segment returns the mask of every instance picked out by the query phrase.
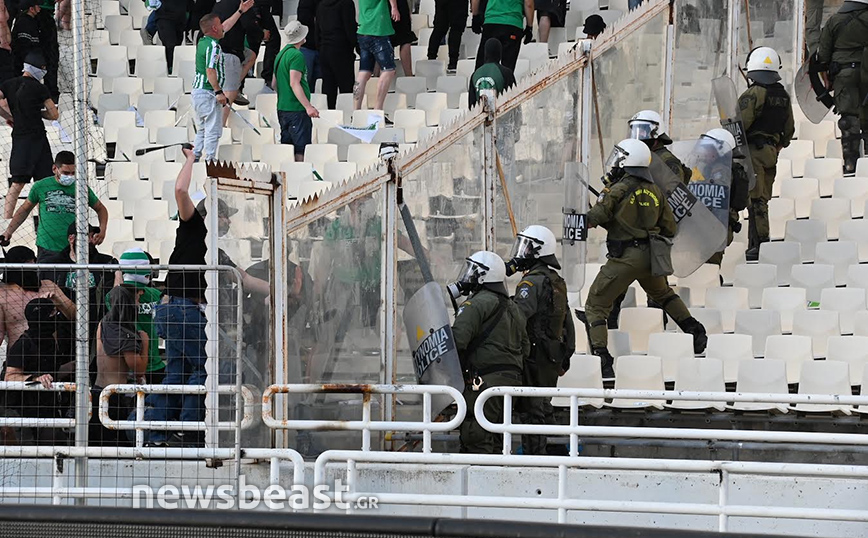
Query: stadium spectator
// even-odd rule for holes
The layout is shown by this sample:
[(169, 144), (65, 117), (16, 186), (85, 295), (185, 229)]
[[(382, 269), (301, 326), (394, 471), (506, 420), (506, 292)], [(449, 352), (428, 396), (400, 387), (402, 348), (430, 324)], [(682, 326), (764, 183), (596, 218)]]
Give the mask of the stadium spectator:
[(306, 39), (308, 28), (297, 21), (290, 21), (285, 30), (287, 44), (277, 57), (275, 65), (274, 84), (278, 96), (277, 111), (281, 132), (281, 144), (294, 144), (295, 161), (303, 161), (305, 147), (312, 142), (312, 118), (319, 117), (319, 112), (310, 102), (310, 91), (304, 54), (300, 50)]
[[(121, 283), (122, 279), (119, 270), (106, 270), (94, 269), (88, 272), (89, 330), (89, 338), (93, 343), (99, 321), (105, 313), (106, 309), (103, 298), (112, 287)], [(77, 296), (76, 285), (76, 270), (43, 268), (40, 272), (40, 278), (53, 281), (70, 299), (74, 304)], [(61, 251), (45, 257), (42, 263), (51, 264), (73, 264), (77, 262), (76, 241), (76, 223), (71, 223), (67, 229), (67, 246)], [(94, 238), (100, 233), (100, 228), (93, 226), (89, 226), (88, 234), (89, 242), (88, 264), (117, 265), (119, 261), (111, 256), (99, 252), (94, 243)], [(74, 334), (69, 331), (70, 327), (63, 327), (58, 336), (62, 347), (68, 346), (71, 351), (74, 347)], [(91, 353), (95, 352), (92, 346)]]
[(199, 22), (202, 35), (197, 45), (195, 68), (196, 72), (191, 96), (196, 127), (196, 134), (193, 151), (198, 161), (204, 155), (207, 162), (215, 160), (219, 139), (222, 133), (223, 121), (222, 109), (228, 102), (223, 87), (226, 81), (224, 63), (225, 56), (219, 43), (225, 32), (235, 24), (243, 13), (253, 5), (253, 0), (245, 0), (241, 7), (222, 23), (219, 16), (213, 13), (204, 16)]
[(433, 23), (433, 30), (428, 41), (427, 59), (436, 61), (441, 43), (448, 34), (448, 61), (447, 72), (454, 72), (457, 68), (462, 37), (466, 27), (468, 4), (468, 0), (435, 0), (435, 13)]
[(386, 96), (396, 75), (394, 53), (390, 38), (395, 32), (392, 25), (392, 21), (398, 21), (400, 17), (397, 0), (360, 0), (359, 7), (358, 43), (360, 51), (360, 59), (359, 70), (353, 92), (355, 110), (361, 109), (365, 93), (365, 88), (373, 73), (375, 64), (380, 66), (380, 72), (377, 95), (376, 110), (383, 110)]
[(12, 48), (15, 64), (15, 74), (21, 73), (26, 58), (31, 51), (36, 50), (46, 56), (41, 37), (41, 30), (37, 17), (41, 10), (40, 0), (21, 0), (18, 6), (19, 11), (12, 29)]
[[(220, 17), (224, 28), (224, 34), (219, 43), (223, 55), (224, 67), (224, 81), (221, 86), (230, 107), (237, 100), (241, 86), (248, 73), (255, 65), (258, 51), (263, 39), (263, 32), (259, 23), (258, 10), (251, 10), (254, 6), (254, 0), (222, 0), (216, 3), (213, 13)], [(226, 125), (231, 108), (227, 107), (223, 111), (223, 125)], [(250, 103), (238, 100), (238, 105), (245, 105)], [(236, 21), (226, 24), (238, 14)]]
[[(0, 343), (6, 338), (9, 346), (15, 343), (27, 328), (25, 314), (25, 307), (31, 300), (41, 297), (49, 297), (66, 319), (71, 320), (75, 318), (75, 309), (74, 305), (54, 282), (47, 280), (40, 280), (36, 267), (32, 269), (15, 269), (5, 268), (3, 272), (3, 286), (0, 286)], [(9, 249), (3, 262), (10, 264), (35, 264), (36, 257), (32, 250), (23, 246), (17, 246)]]
[(485, 63), (474, 72), (470, 81), (468, 95), (468, 106), (472, 107), (479, 101), (481, 90), (494, 89), (498, 96), (516, 83), (512, 70), (501, 64), (502, 46), (499, 40), (493, 38), (484, 43)]
[[(261, 77), (266, 81), (265, 83), (270, 87), (273, 76), (274, 63), (277, 55), (281, 48), (280, 30), (278, 28), (274, 18), (276, 16), (279, 18), (282, 13), (282, 0), (256, 0), (256, 7), (261, 27), (263, 31), (263, 39), (265, 42), (265, 52), (262, 64)], [(279, 10), (277, 6), (279, 3)]]
[(47, 71), (44, 79), (44, 83), (48, 88), (53, 101), (58, 102), (60, 95), (58, 83), (58, 74), (60, 58), (58, 32), (57, 24), (55, 20), (54, 5), (54, 0), (43, 0), (40, 11), (36, 18), (39, 25), (41, 46), (43, 52), (47, 63)]
[(158, 35), (162, 44), (165, 48), (165, 56), (167, 64), (167, 69), (170, 74), (173, 68), (174, 48), (182, 44), (184, 31), (187, 19), (187, 10), (188, 6), (186, 0), (164, 0), (159, 8), (155, 12), (154, 18)]
[(399, 56), (404, 74), (404, 76), (413, 76), (413, 65), (411, 51), (411, 46), (418, 42), (418, 38), (412, 30), (412, 20), (408, 0), (396, 0), (398, 8), (399, 18), (392, 22), (394, 32), (390, 37), (390, 41), (393, 47), (399, 47)]
[(11, 26), (12, 20), (8, 9), (5, 2), (0, 1), (0, 83), (13, 77), (16, 75), (12, 50), (12, 39)]
[(58, 110), (50, 96), (48, 88), (41, 83), (46, 71), (46, 64), (41, 52), (34, 50), (27, 55), (23, 76), (10, 79), (0, 84), (0, 114), (12, 128), (12, 147), (9, 160), (9, 188), (5, 197), (4, 218), (12, 218), (20, 194), (24, 186), (32, 180), (36, 181), (51, 175), (51, 150), (42, 119), (55, 120), (60, 116)]
[(638, 8), (643, 2), (643, 0), (628, 0), (628, 10), (632, 10)]
[(67, 31), (71, 30), (71, 0), (57, 0), (57, 6), (55, 18), (56, 22), (62, 29)]
[(535, 0), (535, 8), (539, 25), (539, 42), (544, 43), (548, 43), (550, 31), (551, 28), (563, 28), (565, 23), (567, 8), (567, 0)]
[[(156, 307), (154, 317), (157, 333), (166, 343), (166, 362), (164, 384), (183, 384), (200, 385), (206, 382), (205, 319), (204, 313), (206, 285), (204, 271), (170, 270), (166, 280), (166, 292), (168, 299)], [(205, 265), (207, 229), (204, 218), (207, 214), (204, 199), (196, 207), (189, 193), (195, 157), (193, 151), (184, 148), (185, 162), (176, 180), (175, 197), (178, 207), (179, 224), (176, 234), (175, 245), (169, 261), (171, 265)], [(204, 421), (204, 395), (151, 394), (147, 400), (148, 408), (145, 415), (146, 420), (164, 421), (169, 420)], [(169, 444), (185, 446), (204, 446), (204, 432), (176, 432), (169, 438), (167, 431), (151, 431), (148, 441), (149, 446), (165, 446)], [(242, 280), (241, 284), (246, 290), (268, 295), (270, 291), (269, 283), (251, 276), (238, 267)], [(231, 217), (237, 210), (229, 207), (223, 200), (218, 200), (218, 234), (223, 235), (228, 232)], [(221, 265), (235, 266), (221, 250), (218, 254)]]
[(594, 14), (587, 17), (584, 22), (583, 31), (589, 39), (595, 39), (605, 30), (606, 26), (604, 19), (600, 15)]
[[(522, 41), (527, 45), (533, 38), (534, 0), (488, 0), (484, 2), (480, 0), (471, 0), (472, 20), (472, 32), (482, 35), (476, 58), (476, 68), (481, 67), (484, 61), (484, 47), (489, 38), (496, 38), (502, 43), (502, 64), (514, 72), (519, 54)], [(522, 24), (524, 20), (524, 29), (522, 32)]]
[[(37, 250), (37, 259), (41, 262), (65, 249), (68, 243), (67, 229), (75, 220), (75, 211), (76, 171), (74, 154), (68, 151), (60, 151), (55, 158), (53, 169), (54, 175), (35, 182), (26, 199), (14, 214), (4, 233), (0, 238), (0, 245), (8, 245), (14, 233), (26, 219), (35, 206), (39, 206), (40, 217), (36, 240)], [(100, 232), (93, 235), (92, 242), (96, 246), (102, 244), (108, 224), (108, 211), (92, 190), (88, 188), (88, 204), (98, 215)]]
[(322, 88), (327, 97), (328, 108), (333, 110), (336, 106), (337, 94), (342, 93), (352, 93), (354, 83), (354, 67), (355, 55), (354, 50), (358, 48), (358, 43), (355, 5), (352, 0), (322, 0), (319, 5), (316, 19), (318, 47), (323, 81)]
[[(46, 389), (50, 389), (55, 381), (72, 380), (76, 363), (61, 351), (55, 335), (60, 317), (55, 303), (49, 298), (42, 297), (30, 300), (24, 309), (27, 328), (16, 342), (11, 345), (7, 354), (5, 371), (3, 377), (3, 381), (38, 382)], [(65, 411), (61, 398), (61, 393), (54, 391), (10, 391), (6, 396), (6, 408), (17, 411), (21, 417), (40, 418), (62, 418)], [(31, 433), (33, 443), (47, 445), (64, 444), (67, 438), (61, 428), (24, 428), (22, 439), (25, 443), (29, 442)]]
[(317, 38), (316, 21), (317, 23), (317, 9), (322, 0), (299, 0), (297, 12), (297, 21), (306, 27), (309, 31), (309, 35), (299, 50), (302, 54), (307, 65), (307, 75), (309, 88), (315, 88), (316, 84), (316, 80), (321, 78), (322, 68), (319, 56)]
[[(145, 371), (146, 383), (151, 384), (157, 384), (162, 382), (165, 364), (160, 354), (155, 326), (153, 319), (153, 311), (160, 302), (163, 293), (151, 285), (152, 271), (148, 269), (134, 269), (130, 266), (154, 264), (154, 260), (148, 253), (139, 248), (131, 248), (122, 253), (120, 261), (123, 285), (134, 289), (137, 293), (137, 313), (136, 330), (145, 332), (149, 341), (155, 344), (148, 348), (148, 361)], [(106, 306), (109, 307), (110, 299), (107, 294), (106, 299)]]
[[(104, 387), (114, 384), (126, 384), (131, 376), (137, 383), (144, 383), (150, 347), (156, 347), (157, 341), (152, 341), (145, 332), (137, 329), (138, 301), (144, 291), (135, 287), (119, 286), (112, 289), (106, 298), (111, 306), (99, 323), (96, 338), (97, 375), (91, 391), (93, 406), (89, 431), (89, 444), (99, 446), (119, 446), (129, 444), (127, 437), (118, 430), (111, 430), (104, 427), (99, 419), (99, 406), (100, 394)], [(115, 393), (109, 397), (109, 418), (116, 420), (126, 419), (132, 406), (127, 396)]]

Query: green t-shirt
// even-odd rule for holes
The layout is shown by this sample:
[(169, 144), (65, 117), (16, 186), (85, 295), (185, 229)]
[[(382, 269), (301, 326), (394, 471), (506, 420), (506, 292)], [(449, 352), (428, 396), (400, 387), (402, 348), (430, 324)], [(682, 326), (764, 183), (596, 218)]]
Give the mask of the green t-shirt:
[[(151, 372), (159, 370), (165, 367), (165, 363), (160, 354), (158, 337), (153, 319), (153, 313), (155, 306), (159, 304), (162, 294), (158, 289), (150, 287), (139, 287), (144, 293), (139, 299), (137, 323), (136, 324), (136, 330), (146, 332), (149, 342), (149, 354), (146, 372)], [(110, 301), (107, 293), (105, 300), (107, 309), (110, 308)]]
[(197, 45), (195, 64), (195, 76), (193, 85), (193, 89), (199, 89), (212, 90), (214, 89), (208, 80), (206, 70), (211, 68), (216, 70), (219, 85), (222, 87), (225, 78), (223, 53), (218, 41), (212, 37), (208, 36), (202, 36)]
[(524, 25), (524, 4), (523, 0), (488, 0), (484, 18), (485, 24), (496, 24), (507, 25), (523, 29)]
[(357, 31), (358, 35), (373, 36), (390, 36), (395, 33), (392, 23), (390, 11), (390, 5), (388, 0), (360, 0), (358, 20), (359, 24)]
[(295, 112), (304, 112), (305, 108), (296, 97), (291, 86), (290, 70), (301, 72), (301, 83), (305, 96), (310, 99), (310, 92), (307, 74), (307, 65), (301, 52), (294, 45), (287, 45), (278, 55), (275, 61), (274, 72), (277, 86), (276, 90), (278, 95), (277, 110)]
[[(69, 245), (67, 232), (69, 227), (75, 220), (75, 185), (64, 186), (59, 183), (54, 176), (50, 176), (34, 183), (27, 198), (29, 202), (39, 206), (39, 222), (36, 245), (52, 251), (62, 251)], [(94, 192), (88, 187), (88, 205), (93, 208), (99, 201)]]

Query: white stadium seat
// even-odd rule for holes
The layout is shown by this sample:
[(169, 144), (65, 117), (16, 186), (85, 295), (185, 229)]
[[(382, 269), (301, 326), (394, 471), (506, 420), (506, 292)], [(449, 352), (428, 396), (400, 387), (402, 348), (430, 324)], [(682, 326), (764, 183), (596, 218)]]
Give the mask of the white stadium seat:
[(720, 278), (719, 267), (714, 264), (710, 264), (706, 263), (701, 266), (693, 273), (688, 277), (676, 278), (677, 286), (690, 289), (690, 295), (691, 305), (696, 306), (705, 306), (706, 299), (705, 298), (707, 289), (720, 287)]
[(750, 308), (760, 308), (762, 303), (762, 295), (765, 288), (777, 286), (777, 267), (772, 264), (743, 264), (736, 267), (733, 285), (736, 287), (742, 287), (748, 289), (749, 293), (749, 304)]
[(810, 212), (811, 202), (820, 197), (819, 192), (819, 181), (815, 178), (791, 178), (780, 181), (780, 197), (794, 200), (795, 204), (795, 214), (796, 218), (805, 218), (809, 216)]
[(810, 159), (805, 162), (804, 176), (809, 177), (818, 178), (819, 184), (820, 196), (830, 196), (833, 194), (834, 180), (842, 176), (843, 159), (826, 158), (824, 159)]
[(712, 358), (722, 361), (724, 369), (724, 378), (726, 383), (733, 383), (737, 381), (738, 363), (743, 360), (751, 360), (754, 356), (752, 340), (752, 336), (745, 334), (716, 334), (708, 336), (708, 344), (705, 352), (706, 358)]
[[(663, 391), (665, 387), (663, 377), (662, 362), (659, 357), (632, 355), (617, 357), (615, 364), (615, 389), (625, 389)], [(664, 401), (645, 401), (629, 399), (617, 398), (607, 405), (617, 408), (646, 408), (651, 407), (662, 409)]]
[[(712, 358), (705, 359), (683, 358), (678, 361), (675, 385), (675, 391), (704, 392), (725, 392), (724, 372), (723, 361)], [(725, 410), (726, 404), (721, 402), (674, 400), (667, 407), (681, 410), (700, 409), (708, 409), (712, 408), (721, 411)]]
[(858, 264), (858, 248), (855, 242), (847, 241), (821, 242), (816, 245), (815, 263), (833, 265), (834, 269), (836, 285), (844, 285), (847, 280), (847, 270), (851, 264)]
[(760, 245), (759, 260), (760, 264), (769, 264), (777, 266), (777, 275), (778, 285), (785, 285), (789, 284), (789, 277), (791, 272), (792, 266), (801, 263), (801, 250), (799, 243), (785, 241), (783, 242), (765, 242)]
[(868, 262), (868, 220), (863, 219), (859, 220), (850, 220), (841, 223), (839, 227), (839, 240), (844, 241), (851, 241), (857, 243), (859, 260), (861, 263)]
[(827, 346), (827, 360), (834, 361), (841, 361), (849, 363), (850, 377), (850, 385), (858, 385), (861, 383), (866, 364), (868, 364), (868, 336), (832, 336), (828, 339)]
[(736, 312), (736, 320), (735, 333), (753, 336), (752, 337), (753, 352), (755, 357), (760, 357), (764, 356), (766, 340), (769, 336), (782, 334), (781, 325), (781, 317), (779, 312), (767, 310), (744, 310)]
[[(586, 355), (574, 354), (570, 360), (570, 368), (558, 381), (558, 388), (599, 389), (603, 389), (600, 358), (592, 355)], [(590, 398), (588, 399), (579, 399), (579, 406), (603, 407), (604, 402), (603, 398)], [(556, 397), (551, 400), (552, 405), (558, 407), (565, 407), (570, 405), (570, 397)]]
[(819, 302), (822, 290), (831, 287), (835, 287), (835, 267), (831, 265), (815, 263), (809, 264), (794, 265), (791, 272), (791, 287), (804, 288), (806, 291), (807, 300), (811, 302)]
[(854, 177), (850, 178), (840, 178), (835, 180), (833, 193), (833, 197), (851, 201), (851, 216), (854, 218), (861, 218), (864, 214), (864, 206), (868, 198), (868, 177)]
[[(751, 359), (742, 361), (738, 364), (738, 379), (736, 385), (737, 392), (746, 393), (753, 393), (788, 394), (787, 365), (783, 360), (767, 359)], [(732, 409), (743, 411), (775, 411), (786, 414), (788, 408), (785, 404), (736, 402), (732, 405)]]
[(774, 198), (768, 201), (768, 212), (770, 236), (770, 240), (777, 241), (783, 239), (785, 234), (785, 229), (787, 222), (796, 218), (794, 208), (794, 201), (786, 198)]
[(622, 308), (619, 318), (619, 330), (629, 332), (632, 349), (633, 353), (641, 353), (647, 351), (648, 347), (648, 341), (650, 334), (663, 331), (663, 310), (658, 308), (636, 307), (630, 308)]
[[(806, 394), (841, 395), (850, 396), (851, 392), (849, 366), (847, 362), (826, 360), (824, 361), (813, 361), (802, 364), (801, 369), (798, 394)], [(851, 415), (852, 406), (846, 405), (822, 404), (808, 404), (801, 403), (791, 406), (795, 411), (802, 412), (837, 413)]]
[(813, 357), (820, 358), (826, 357), (828, 339), (833, 336), (840, 336), (840, 326), (838, 313), (833, 311), (819, 310), (804, 310), (795, 312), (793, 319), (793, 327), (792, 334), (811, 337), (812, 341)]
[(733, 332), (735, 324), (735, 315), (736, 311), (749, 309), (749, 294), (747, 288), (733, 287), (718, 287), (708, 289), (706, 293), (706, 307), (719, 310), (722, 317), (722, 328), (724, 332)]
[(663, 375), (665, 381), (675, 381), (679, 361), (684, 358), (694, 359), (693, 336), (681, 333), (660, 332), (651, 334), (648, 340), (648, 355), (661, 357), (663, 367)]
[(827, 228), (826, 224), (818, 220), (809, 219), (807, 220), (789, 220), (786, 224), (785, 241), (798, 243), (801, 247), (801, 261), (806, 262), (813, 261), (814, 257), (816, 244), (827, 240)]
[(851, 203), (849, 199), (837, 198), (826, 198), (812, 200), (811, 211), (811, 219), (820, 221), (826, 224), (827, 228), (827, 237), (830, 239), (838, 239), (838, 229), (841, 222), (850, 220), (851, 216)]
[(821, 291), (820, 310), (830, 310), (838, 312), (840, 322), (841, 334), (854, 334), (855, 321), (855, 315), (860, 312), (866, 310), (866, 296), (865, 289), (861, 288), (831, 288)]
[(790, 288), (768, 288), (764, 290), (762, 304), (762, 310), (771, 310), (779, 312), (781, 316), (781, 328), (783, 332), (792, 332), (793, 316), (796, 311), (807, 309), (806, 289), (798, 288), (788, 287)]

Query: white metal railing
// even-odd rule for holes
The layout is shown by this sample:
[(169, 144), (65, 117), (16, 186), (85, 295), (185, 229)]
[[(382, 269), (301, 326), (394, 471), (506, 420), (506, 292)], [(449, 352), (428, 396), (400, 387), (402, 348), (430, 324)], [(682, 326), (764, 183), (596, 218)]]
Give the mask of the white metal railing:
[[(597, 398), (610, 399), (632, 399), (658, 401), (710, 401), (744, 403), (855, 405), (868, 405), (868, 396), (789, 394), (626, 390), (520, 387), (493, 387), (482, 392), (476, 400), (474, 414), (477, 421), (483, 428), (491, 432), (503, 434), (503, 454), (511, 454), (512, 435), (555, 435), (570, 436), (570, 455), (577, 455), (579, 436), (594, 437), (622, 436), (631, 438), (660, 439), (723, 440), (769, 442), (816, 443), (847, 445), (868, 445), (868, 435), (814, 432), (737, 430), (603, 426), (587, 426), (578, 424), (579, 408), (579, 399)], [(570, 424), (564, 425), (512, 424), (513, 397), (570, 397)], [(488, 400), (495, 397), (504, 397), (504, 423), (493, 423), (484, 416), (483, 407)]]
[[(460, 391), (448, 386), (434, 385), (380, 385), (358, 384), (287, 384), (268, 386), (262, 397), (262, 420), (268, 427), (277, 429), (312, 430), (338, 430), (361, 431), (363, 435), (362, 444), (363, 450), (370, 450), (371, 444), (370, 439), (372, 431), (407, 432), (423, 432), (423, 451), (431, 452), (431, 433), (436, 432), (448, 432), (458, 427), (464, 419), (466, 412), (466, 403)], [(308, 420), (274, 419), (272, 395), (277, 394), (317, 394), (319, 393), (346, 394), (363, 394), (362, 416), (361, 420)], [(372, 394), (413, 394), (422, 395), (422, 421), (401, 421), (373, 420), (371, 416)], [(451, 420), (443, 422), (432, 422), (431, 417), (431, 395), (448, 395), (452, 397), (457, 409), (456, 414)]]
[[(144, 419), (145, 409), (145, 395), (150, 394), (167, 394), (204, 395), (209, 393), (210, 388), (203, 385), (151, 385), (116, 384), (107, 386), (100, 392), (99, 403), (99, 420), (106, 428), (116, 430), (136, 430), (136, 447), (142, 447), (145, 430), (202, 431), (214, 428), (220, 431), (234, 430), (239, 426), (236, 419), (224, 421), (148, 421)], [(113, 394), (136, 394), (136, 420), (112, 420), (109, 415), (109, 400)], [(243, 409), (234, 411), (244, 413), (239, 428), (244, 429), (252, 425), (253, 417), (249, 409), (256, 403), (252, 393), (247, 387), (242, 386), (241, 394), (244, 402)], [(216, 394), (236, 394), (236, 385), (218, 385)], [(210, 412), (218, 413), (218, 409), (211, 409)]]
[[(0, 417), (0, 426), (7, 427), (20, 427), (71, 428), (75, 426), (75, 418), (49, 418), (29, 417), (24, 416), (20, 417)], [(0, 392), (18, 391), (35, 392), (65, 392), (74, 394), (76, 391), (76, 384), (68, 382), (52, 382), (50, 388), (45, 388), (41, 383), (30, 381), (31, 382), (11, 381), (0, 381)], [(90, 418), (90, 410), (87, 417)]]
[[(336, 450), (323, 452), (317, 459), (314, 470), (314, 485), (326, 484), (329, 467), (341, 462), (346, 464), (346, 486), (350, 489), (341, 496), (352, 510), (353, 501), (365, 497), (376, 497), (379, 504), (462, 507), (466, 518), (466, 507), (557, 510), (559, 523), (566, 523), (568, 511), (579, 511), (718, 516), (718, 531), (727, 531), (729, 517), (739, 517), (860, 522), (868, 522), (868, 510), (833, 509), (798, 506), (762, 506), (734, 505), (729, 503), (730, 475), (868, 479), (868, 466), (796, 464), (769, 462), (738, 462), (683, 460), (511, 455), (343, 451)], [(359, 483), (357, 463), (396, 465), (413, 465), (488, 466), (514, 468), (558, 468), (557, 497), (493, 495), (451, 495), (416, 492), (412, 494), (356, 490)], [(692, 503), (598, 500), (569, 498), (567, 494), (568, 472), (572, 470), (634, 471), (700, 474), (719, 474), (718, 503)]]

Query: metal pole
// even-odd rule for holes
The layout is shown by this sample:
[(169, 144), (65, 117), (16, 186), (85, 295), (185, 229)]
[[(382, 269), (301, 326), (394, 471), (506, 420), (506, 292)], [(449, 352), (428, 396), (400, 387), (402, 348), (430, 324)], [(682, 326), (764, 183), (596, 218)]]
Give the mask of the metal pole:
[(738, 71), (738, 5), (736, 0), (730, 0), (728, 7), (728, 55), (729, 77), (738, 85), (737, 75)]
[(673, 89), (675, 57), (675, 29), (674, 22), (676, 19), (676, 5), (674, 1), (670, 6), (669, 17), (669, 23), (666, 28), (664, 87), (663, 118), (666, 123), (666, 132), (671, 134), (673, 125), (672, 120), (672, 111)]
[[(384, 224), (383, 231), (382, 268), (381, 301), (382, 307), (381, 340), (382, 358), (380, 378), (381, 383), (396, 383), (397, 379), (396, 357), (398, 345), (397, 315), (397, 287), (398, 283), (397, 272), (397, 185), (395, 181), (388, 181), (383, 188), (383, 203), (382, 207)], [(380, 415), (382, 420), (391, 421), (393, 416), (394, 395), (386, 395), (382, 400), (383, 404), (380, 408)], [(385, 448), (382, 435), (380, 439), (381, 449)]]
[[(579, 108), (579, 121), (576, 123), (579, 124), (581, 145), (580, 154), (580, 159), (590, 170), (591, 148), (591, 121), (592, 116), (591, 89), (592, 89), (591, 76), (590, 60), (581, 70), (581, 96)], [(591, 42), (588, 40), (581, 42), (582, 49), (582, 53), (590, 59)]]
[[(285, 304), (288, 291), (284, 285), (294, 280), (295, 275), (289, 275), (287, 268), (288, 255), (287, 240), (284, 229), (285, 213), (285, 174), (277, 173), (278, 183), (272, 197), (270, 248), (271, 258), (272, 308), (274, 323), (272, 366), (273, 383), (278, 384), (287, 383), (290, 357), (288, 350), (288, 323)], [(273, 431), (275, 449), (288, 447), (288, 432)], [(284, 414), (284, 405), (279, 405), (275, 413), (278, 419), (286, 418)], [(300, 365), (295, 364), (298, 377), (294, 381), (300, 380)]]
[[(217, 393), (217, 388), (219, 381), (219, 355), (220, 351), (219, 332), (219, 275), (217, 271), (206, 271), (206, 288), (205, 292), (206, 306), (206, 376), (205, 385), (208, 389), (205, 398), (205, 421), (207, 425), (205, 432), (205, 447), (218, 447), (219, 435), (216, 425), (219, 420), (219, 397)], [(218, 233), (219, 229), (218, 214), (218, 191), (216, 178), (209, 178), (208, 187), (208, 197), (206, 201), (207, 211), (207, 217), (206, 222), (208, 230), (207, 241), (208, 247), (207, 251), (208, 259), (213, 266), (219, 263)], [(240, 280), (237, 285), (242, 286)]]
[[(86, 26), (84, 1), (73, 6), (71, 17), (73, 35), (74, 133), (74, 146), (76, 165), (76, 264), (88, 264), (88, 195), (87, 172), (88, 163), (87, 138), (88, 58), (85, 34)], [(86, 266), (76, 270), (76, 326), (75, 330), (76, 346), (75, 350), (76, 365), (75, 446), (86, 447), (88, 443), (89, 379), (89, 274)], [(76, 458), (75, 473), (75, 487), (85, 487), (87, 483), (87, 457)], [(76, 503), (83, 504), (83, 499), (78, 499)]]
[(482, 90), (481, 95), (484, 102), (484, 109), (487, 114), (487, 118), (483, 125), (483, 164), (484, 198), (484, 213), (485, 235), (484, 240), (485, 250), (494, 251), (496, 242), (495, 227), (495, 186), (497, 173), (496, 164), (497, 155), (495, 130), (496, 122), (495, 116), (496, 106), (496, 101), (493, 90)]

